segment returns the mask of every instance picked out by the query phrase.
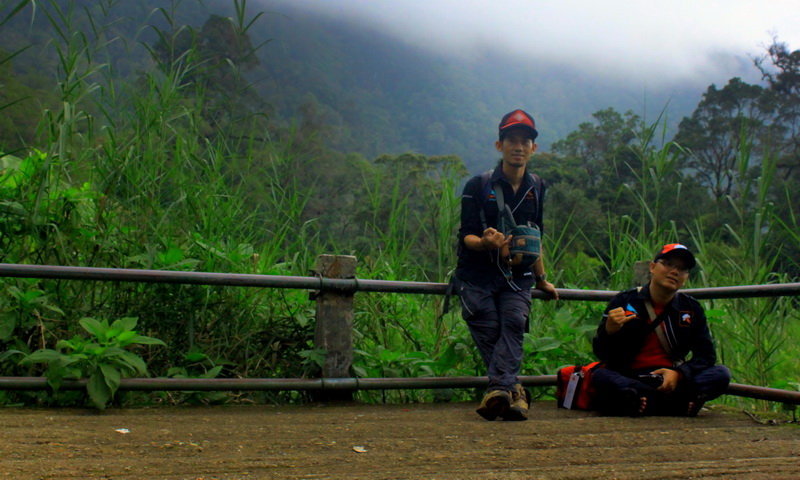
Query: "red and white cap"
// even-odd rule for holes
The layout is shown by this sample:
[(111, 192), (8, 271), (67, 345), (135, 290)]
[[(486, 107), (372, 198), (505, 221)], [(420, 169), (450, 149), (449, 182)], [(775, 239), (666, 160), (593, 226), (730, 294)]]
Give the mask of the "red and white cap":
[(692, 269), (696, 264), (696, 260), (692, 252), (684, 245), (677, 243), (671, 243), (663, 246), (657, 253), (653, 261), (657, 261), (660, 259), (670, 257), (675, 257), (682, 258), (686, 263), (687, 269)]

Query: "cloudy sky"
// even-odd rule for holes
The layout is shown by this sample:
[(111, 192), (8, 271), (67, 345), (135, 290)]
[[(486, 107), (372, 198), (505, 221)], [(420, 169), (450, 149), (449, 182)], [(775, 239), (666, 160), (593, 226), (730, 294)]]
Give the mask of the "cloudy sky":
[[(751, 58), (762, 54), (775, 36), (794, 50), (800, 48), (800, 0), (774, 0), (749, 1), (739, 0), (671, 0), (667, 1), (575, 0), (542, 1), (532, 0), (291, 0), (292, 5), (304, 4), (308, 8), (335, 16), (355, 19), (412, 44), (456, 55), (483, 55), (496, 49), (513, 54), (522, 62), (548, 61), (584, 68), (591, 72), (650, 83), (697, 81), (704, 85), (723, 81), (747, 71), (754, 75)], [(259, 0), (267, 7), (286, 0)]]

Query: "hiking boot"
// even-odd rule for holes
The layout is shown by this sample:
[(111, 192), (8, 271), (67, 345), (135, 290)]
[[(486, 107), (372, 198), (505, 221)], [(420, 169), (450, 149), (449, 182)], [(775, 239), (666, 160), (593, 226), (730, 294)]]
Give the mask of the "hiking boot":
[(505, 415), (511, 403), (512, 396), (508, 391), (502, 390), (493, 390), (485, 394), (480, 405), (476, 411), (477, 413), (487, 420), (493, 420), (499, 416)]
[(528, 414), (530, 396), (521, 384), (515, 384), (514, 389), (511, 393), (512, 399), (510, 406), (503, 416), (504, 420), (509, 421), (520, 421), (527, 420)]

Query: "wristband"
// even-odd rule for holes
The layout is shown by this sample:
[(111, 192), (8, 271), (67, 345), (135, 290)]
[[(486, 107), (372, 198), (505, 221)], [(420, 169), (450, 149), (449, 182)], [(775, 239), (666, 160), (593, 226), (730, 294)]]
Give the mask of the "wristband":
[(535, 282), (538, 284), (539, 283), (546, 280), (546, 273), (542, 273), (541, 275), (535, 274), (534, 275)]

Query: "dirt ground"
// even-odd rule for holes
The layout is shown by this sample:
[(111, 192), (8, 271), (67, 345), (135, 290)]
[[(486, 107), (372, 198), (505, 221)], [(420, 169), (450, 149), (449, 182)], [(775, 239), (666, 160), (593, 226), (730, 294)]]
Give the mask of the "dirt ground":
[(800, 427), (796, 425), (761, 425), (739, 411), (705, 410), (696, 418), (607, 418), (588, 413), (556, 409), (552, 402), (536, 402), (528, 422), (486, 422), (474, 413), (475, 405), (459, 403), (395, 405), (357, 405), (168, 407), (110, 410), (100, 413), (88, 410), (0, 408), (0, 479), (460, 479), (636, 479), (693, 478), (800, 479)]

